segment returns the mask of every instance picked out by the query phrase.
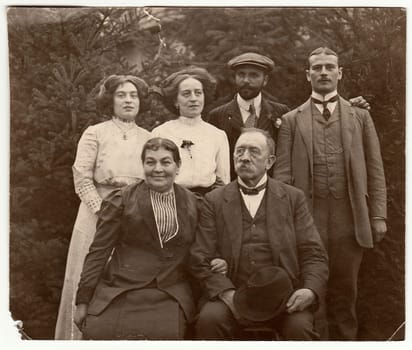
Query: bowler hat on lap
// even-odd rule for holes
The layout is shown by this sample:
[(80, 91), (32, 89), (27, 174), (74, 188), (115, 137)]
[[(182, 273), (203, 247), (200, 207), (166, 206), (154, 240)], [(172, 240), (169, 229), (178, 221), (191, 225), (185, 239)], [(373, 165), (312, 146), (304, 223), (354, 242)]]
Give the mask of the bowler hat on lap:
[(272, 71), (274, 67), (274, 62), (269, 58), (265, 56), (252, 52), (247, 52), (235, 57), (231, 59), (228, 63), (229, 68), (235, 69), (241, 66), (248, 65), (254, 66), (268, 72)]
[(239, 314), (244, 318), (251, 321), (267, 321), (281, 314), (286, 308), (286, 304), (293, 291), (292, 283), (287, 273), (283, 268), (274, 266), (269, 266), (261, 269), (251, 276), (245, 285), (236, 290), (234, 297), (234, 305)]

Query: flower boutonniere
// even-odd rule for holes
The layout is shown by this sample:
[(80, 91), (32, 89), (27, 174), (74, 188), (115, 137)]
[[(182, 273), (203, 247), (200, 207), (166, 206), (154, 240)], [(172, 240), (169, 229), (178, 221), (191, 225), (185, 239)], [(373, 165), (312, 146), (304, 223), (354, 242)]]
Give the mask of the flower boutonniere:
[(282, 119), (279, 117), (271, 116), (270, 118), (272, 121), (275, 128), (279, 129), (282, 123)]
[(189, 153), (191, 159), (192, 157), (191, 150), (191, 146), (195, 145), (194, 144), (191, 140), (183, 140), (181, 146), (181, 148), (186, 149)]

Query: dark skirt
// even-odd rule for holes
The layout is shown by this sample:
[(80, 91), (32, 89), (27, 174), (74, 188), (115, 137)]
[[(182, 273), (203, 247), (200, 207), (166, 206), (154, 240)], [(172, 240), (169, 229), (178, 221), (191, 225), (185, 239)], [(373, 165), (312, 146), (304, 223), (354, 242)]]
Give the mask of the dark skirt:
[(82, 331), (84, 339), (95, 340), (142, 340), (146, 339), (153, 340), (183, 340), (187, 325), (184, 314), (177, 301), (168, 294), (155, 288), (144, 288), (146, 289), (132, 290), (124, 293), (115, 298), (101, 314), (97, 315), (88, 314), (82, 327)]

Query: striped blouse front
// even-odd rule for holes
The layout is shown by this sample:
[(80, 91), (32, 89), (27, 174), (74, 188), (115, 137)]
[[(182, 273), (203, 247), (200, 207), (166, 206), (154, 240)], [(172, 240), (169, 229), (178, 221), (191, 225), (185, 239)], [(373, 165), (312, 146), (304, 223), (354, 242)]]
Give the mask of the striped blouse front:
[(177, 216), (175, 195), (173, 190), (169, 192), (163, 193), (150, 190), (150, 197), (160, 241), (162, 248), (164, 243), (165, 243), (177, 235), (178, 229), (178, 223)]

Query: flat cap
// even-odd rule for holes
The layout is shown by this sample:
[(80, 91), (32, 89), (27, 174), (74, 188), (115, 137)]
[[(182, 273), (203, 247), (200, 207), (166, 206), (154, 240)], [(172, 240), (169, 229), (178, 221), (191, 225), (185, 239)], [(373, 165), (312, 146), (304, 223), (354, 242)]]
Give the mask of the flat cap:
[(228, 62), (229, 69), (235, 69), (240, 66), (245, 65), (250, 65), (255, 66), (268, 72), (272, 71), (274, 67), (274, 62), (269, 58), (265, 56), (255, 53), (251, 52), (247, 52), (233, 58)]

